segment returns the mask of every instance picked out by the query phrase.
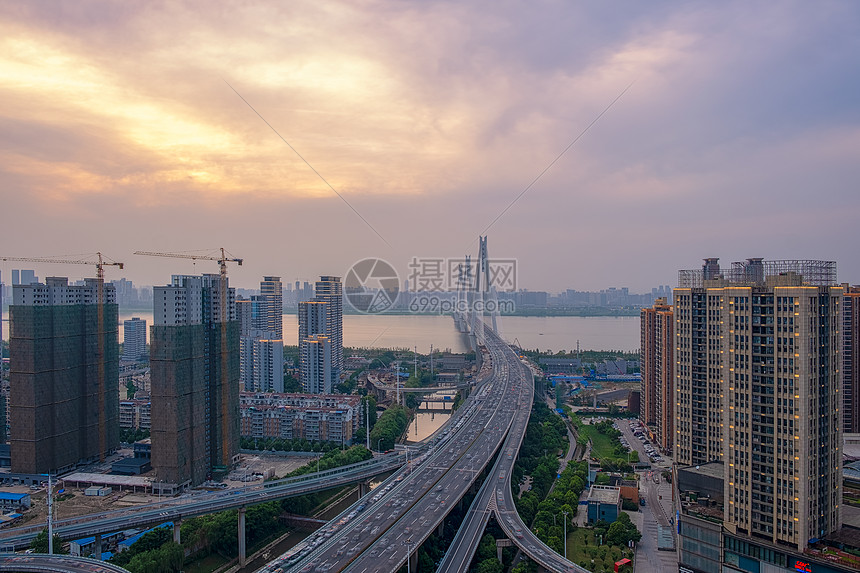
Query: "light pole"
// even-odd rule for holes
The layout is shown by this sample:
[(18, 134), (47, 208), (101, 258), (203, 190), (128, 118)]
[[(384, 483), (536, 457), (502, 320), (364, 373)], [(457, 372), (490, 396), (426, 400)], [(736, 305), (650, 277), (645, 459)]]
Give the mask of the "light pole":
[(48, 480), (48, 553), (53, 556), (53, 507), (52, 488), (51, 473), (47, 474)]
[(568, 512), (566, 511), (562, 511), (564, 518), (565, 518), (564, 523), (564, 558), (567, 559), (567, 520)]
[(407, 552), (407, 573), (411, 573), (411, 538), (406, 540)]

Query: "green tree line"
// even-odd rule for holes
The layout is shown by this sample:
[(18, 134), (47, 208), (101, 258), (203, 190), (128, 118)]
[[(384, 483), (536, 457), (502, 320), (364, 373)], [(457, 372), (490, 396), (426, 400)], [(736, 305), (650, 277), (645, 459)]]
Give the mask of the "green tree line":
[(393, 448), (396, 441), (403, 433), (408, 425), (409, 417), (407, 409), (401, 406), (396, 405), (386, 409), (376, 422), (371, 431), (370, 437), (371, 447), (375, 447), (382, 450), (388, 450)]

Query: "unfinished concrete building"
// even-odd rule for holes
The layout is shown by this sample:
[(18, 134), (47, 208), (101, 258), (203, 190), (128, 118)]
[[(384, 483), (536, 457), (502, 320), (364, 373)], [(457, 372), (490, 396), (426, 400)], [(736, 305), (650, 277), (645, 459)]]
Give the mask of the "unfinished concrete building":
[(105, 458), (119, 446), (118, 342), (118, 309), (113, 285), (103, 285), (104, 304), (98, 305), (98, 281), (88, 278), (83, 286), (69, 286), (67, 278), (49, 277), (46, 282), (13, 286), (13, 304), (10, 308), (10, 399), (12, 471), (23, 473), (55, 473)]
[(239, 324), (236, 319), (235, 292), (222, 284), (220, 275), (174, 276), (171, 285), (154, 288), (154, 322), (150, 337), (152, 448), (152, 464), (158, 480), (180, 488), (194, 485), (227, 472), (237, 460), (239, 440)]

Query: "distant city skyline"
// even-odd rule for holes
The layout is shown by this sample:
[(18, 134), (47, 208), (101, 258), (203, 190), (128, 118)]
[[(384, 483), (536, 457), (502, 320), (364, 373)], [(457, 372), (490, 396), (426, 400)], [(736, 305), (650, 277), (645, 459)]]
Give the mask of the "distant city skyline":
[[(520, 289), (516, 292), (544, 293), (551, 297), (563, 296), (572, 292), (580, 294), (601, 293), (636, 296), (649, 294), (655, 297), (663, 296), (671, 298), (672, 285), (666, 284), (660, 284), (638, 291), (625, 286), (613, 285), (605, 286), (595, 290), (584, 290), (571, 287), (557, 291), (542, 289)], [(160, 285), (139, 284), (129, 280), (125, 277), (120, 277), (106, 282), (114, 285), (117, 291), (117, 298), (120, 308), (129, 308), (140, 309), (152, 307), (152, 288)], [(288, 308), (294, 308), (298, 302), (310, 300), (314, 293), (313, 284), (306, 281), (287, 281), (282, 284), (283, 292), (294, 294), (292, 298), (283, 299), (283, 307)], [(262, 289), (258, 287), (235, 287), (238, 296), (247, 297), (262, 294)], [(10, 297), (13, 286), (0, 280)], [(85, 278), (71, 279), (72, 283), (84, 284)], [(401, 293), (417, 291), (408, 289), (408, 284), (404, 284)], [(304, 284), (297, 291), (294, 285), (297, 282)], [(652, 302), (647, 300), (646, 305)]]
[[(519, 287), (535, 290), (594, 290), (615, 284), (640, 292), (654, 284), (674, 284), (675, 268), (699, 266), (700, 256), (827, 259), (840, 263), (840, 280), (860, 283), (860, 263), (849, 240), (860, 217), (860, 96), (858, 30), (860, 7), (856, 2), (676, 4), (664, 2), (641, 4), (385, 2), (202, 3), (190, 0), (155, 6), (95, 1), (63, 4), (30, 2), (5, 5), (0, 23), (0, 198), (4, 255), (25, 257), (101, 251), (126, 265), (125, 277), (139, 284), (157, 284), (163, 275), (217, 272), (215, 263), (170, 262), (131, 255), (137, 248), (169, 252), (226, 247), (246, 264), (230, 270), (231, 284), (248, 287), (267, 274), (285, 277), (343, 276), (353, 263), (372, 256), (387, 260), (405, 277), (410, 258), (475, 256), (479, 234), (490, 235), (490, 256), (519, 260)], [(330, 188), (230, 89), (225, 80), (324, 177)], [(38, 276), (81, 277), (81, 268), (37, 267)], [(559, 155), (633, 81), (632, 87), (565, 154)]]

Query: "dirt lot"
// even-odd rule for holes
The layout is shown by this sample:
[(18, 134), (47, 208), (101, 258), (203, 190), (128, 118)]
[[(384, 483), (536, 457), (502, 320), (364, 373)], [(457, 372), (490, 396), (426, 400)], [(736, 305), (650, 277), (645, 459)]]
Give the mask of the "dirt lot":
[[(253, 455), (243, 454), (242, 460), (237, 469), (230, 473), (224, 482), (233, 487), (240, 487), (245, 484), (241, 481), (246, 476), (251, 477), (255, 474), (264, 474), (269, 470), (273, 470), (273, 475), (279, 478), (283, 477), (290, 472), (308, 463), (315, 461), (316, 457), (302, 456), (292, 456), (270, 455), (261, 453)], [(263, 478), (258, 478), (244, 483), (260, 482)]]
[[(157, 502), (160, 496), (145, 493), (126, 491), (121, 492), (116, 490), (107, 497), (84, 496), (84, 488), (78, 489), (67, 487), (62, 495), (56, 492), (60, 489), (55, 486), (54, 502), (55, 506), (55, 518), (59, 520), (87, 514)], [(276, 477), (281, 477), (301, 466), (314, 461), (315, 457), (257, 454), (259, 455), (243, 455), (238, 469), (230, 474), (236, 480), (226, 479), (225, 483), (232, 488), (238, 488), (248, 484), (259, 483), (261, 479), (245, 482), (240, 481), (243, 476), (258, 473), (262, 474), (272, 468)], [(27, 486), (4, 486), (0, 491), (12, 493), (31, 493), (32, 506), (12, 527), (32, 523), (47, 522), (47, 497), (45, 488), (35, 492)], [(154, 472), (149, 472), (143, 476), (154, 476)]]

